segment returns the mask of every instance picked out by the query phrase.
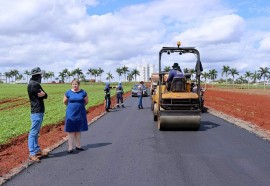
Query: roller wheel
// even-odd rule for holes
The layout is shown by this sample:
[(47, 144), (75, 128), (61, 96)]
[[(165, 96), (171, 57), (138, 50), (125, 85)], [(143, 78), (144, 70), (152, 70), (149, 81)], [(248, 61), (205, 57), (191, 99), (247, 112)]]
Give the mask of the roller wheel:
[(156, 121), (157, 121), (157, 115), (154, 114), (153, 116), (153, 120)]
[(158, 118), (157, 127), (158, 125), (158, 130), (160, 130), (161, 132), (162, 129), (160, 121), (160, 118)]
[(156, 109), (157, 105), (155, 102), (153, 105), (153, 117), (154, 121), (157, 121), (158, 118), (157, 113), (157, 107)]

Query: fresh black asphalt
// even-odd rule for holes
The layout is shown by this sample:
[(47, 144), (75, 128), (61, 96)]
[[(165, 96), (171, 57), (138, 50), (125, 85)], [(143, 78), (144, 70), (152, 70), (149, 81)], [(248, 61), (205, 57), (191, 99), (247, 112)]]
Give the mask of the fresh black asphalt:
[(151, 101), (149, 97), (143, 98), (144, 109), (139, 110), (137, 107), (137, 98), (130, 97), (125, 102), (125, 108), (116, 109), (112, 112), (108, 113), (90, 125), (89, 131), (82, 134), (82, 145), (87, 150), (70, 154), (66, 154), (67, 144), (65, 143), (51, 152), (48, 158), (43, 159), (41, 163), (35, 163), (20, 173), (4, 184), (6, 186), (14, 185), (21, 186), (75, 186), (79, 185), (100, 186), (220, 186), (230, 186), (235, 185), (239, 186), (270, 185), (270, 142), (262, 139), (259, 137), (221, 119), (208, 113), (202, 114), (201, 127), (199, 131), (158, 131), (156, 124), (153, 120), (152, 112), (150, 107)]

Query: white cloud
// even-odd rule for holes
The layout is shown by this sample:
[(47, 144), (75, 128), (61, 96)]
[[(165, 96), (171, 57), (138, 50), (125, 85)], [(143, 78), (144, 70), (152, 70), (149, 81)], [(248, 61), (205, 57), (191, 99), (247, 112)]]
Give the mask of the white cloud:
[(232, 14), (233, 15), (226, 15), (219, 17), (215, 17), (211, 20), (207, 22), (202, 22), (200, 26), (198, 27), (189, 29), (184, 32), (180, 34), (179, 39), (184, 39), (182, 40), (187, 42), (185, 43), (189, 43), (192, 45), (196, 44), (201, 46), (205, 46), (215, 44), (221, 44), (225, 43), (238, 42), (241, 40), (241, 36), (243, 35), (244, 27), (244, 21), (240, 16)]
[[(0, 0), (0, 72), (3, 73), (15, 68), (22, 72), (38, 66), (46, 70), (55, 72), (57, 77), (59, 71), (65, 68), (72, 69), (81, 68), (85, 74), (89, 68), (104, 68), (104, 76), (109, 71), (114, 74), (117, 67), (128, 66), (131, 70), (141, 63), (158, 64), (158, 53), (162, 46), (174, 46), (177, 40), (181, 40), (184, 46), (195, 46), (200, 50), (205, 69), (220, 69), (224, 65), (232, 66), (236, 64), (244, 70), (256, 68), (256, 61), (262, 61), (269, 49), (269, 30), (264, 26), (264, 32), (260, 31), (260, 27), (254, 26), (256, 22), (255, 18), (251, 21), (237, 15), (231, 7), (227, 7), (219, 0), (210, 0), (206, 1), (192, 0), (187, 3), (183, 0), (160, 0), (124, 7), (118, 11), (113, 11), (103, 15), (88, 15), (86, 7), (98, 5), (102, 1), (92, 0), (72, 0), (68, 1), (42, 0), (37, 1), (29, 0), (18, 0), (8, 1)], [(267, 24), (267, 19), (258, 18), (261, 26)], [(256, 59), (249, 57), (251, 52), (256, 53)], [(247, 30), (252, 26), (252, 30)]]
[(263, 38), (260, 42), (260, 44), (259, 49), (264, 51), (268, 51), (269, 53), (270, 49), (270, 35), (269, 37)]

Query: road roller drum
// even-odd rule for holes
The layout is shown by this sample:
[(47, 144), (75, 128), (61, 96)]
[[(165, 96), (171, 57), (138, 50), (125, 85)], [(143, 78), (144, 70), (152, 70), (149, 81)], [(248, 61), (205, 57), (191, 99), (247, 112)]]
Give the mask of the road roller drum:
[(198, 130), (200, 127), (201, 113), (199, 110), (189, 111), (173, 111), (169, 110), (169, 111), (164, 110), (159, 112), (158, 121), (158, 129), (161, 130)]

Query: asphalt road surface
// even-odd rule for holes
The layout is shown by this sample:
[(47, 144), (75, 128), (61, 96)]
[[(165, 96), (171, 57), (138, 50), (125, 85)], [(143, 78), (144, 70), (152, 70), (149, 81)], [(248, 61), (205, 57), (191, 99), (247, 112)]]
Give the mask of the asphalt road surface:
[(137, 105), (137, 98), (130, 98), (126, 100), (125, 105), (126, 107), (122, 109), (114, 109), (114, 111), (106, 114), (89, 127), (89, 131), (82, 134), (82, 145), (87, 150), (70, 154), (66, 153), (67, 147), (66, 143), (51, 152), (48, 158), (43, 159), (41, 163), (35, 163), (8, 181), (3, 185), (34, 186), (73, 186), (82, 185), (105, 186), (199, 186), (235, 186), (252, 186), (257, 185), (262, 186), (270, 185), (270, 142), (262, 139), (255, 135), (247, 131), (214, 116), (208, 113), (204, 113), (201, 120), (202, 124), (199, 131), (158, 131), (150, 108), (151, 102), (150, 97), (143, 98), (144, 109), (138, 110)]

